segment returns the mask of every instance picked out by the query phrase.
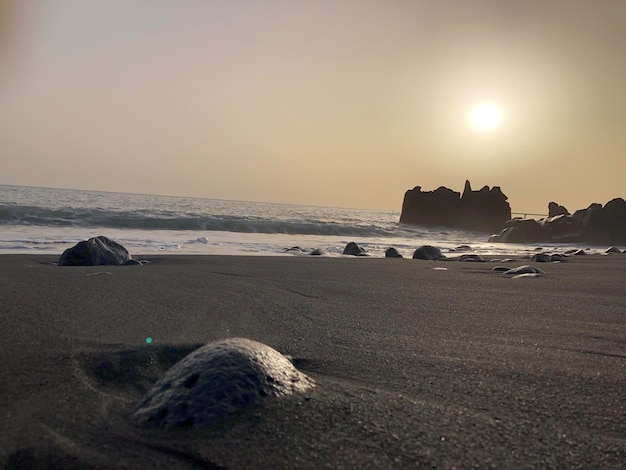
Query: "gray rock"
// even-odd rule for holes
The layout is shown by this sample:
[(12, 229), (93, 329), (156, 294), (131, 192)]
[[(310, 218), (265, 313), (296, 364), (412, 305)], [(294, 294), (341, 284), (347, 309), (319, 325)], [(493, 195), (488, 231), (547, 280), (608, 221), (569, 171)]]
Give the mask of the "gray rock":
[(496, 266), (491, 269), (492, 272), (496, 272), (503, 273), (507, 272), (512, 268), (510, 268), (503, 266)]
[(287, 358), (267, 345), (243, 338), (231, 338), (209, 343), (189, 355), (169, 369), (140, 402), (133, 416), (141, 425), (165, 429), (198, 429), (212, 426), (268, 397), (279, 397), (307, 391), (315, 385), (313, 380), (297, 370)]
[(545, 273), (544, 271), (538, 268), (531, 266), (525, 265), (510, 269), (502, 273), (505, 276), (516, 276), (524, 274), (544, 275)]
[(532, 261), (535, 262), (552, 262), (552, 258), (550, 254), (546, 253), (537, 253), (532, 256)]
[(403, 258), (402, 254), (400, 254), (396, 248), (390, 247), (385, 252), (385, 257), (388, 258)]
[(463, 262), (485, 262), (485, 259), (479, 255), (475, 254), (464, 254), (459, 257), (458, 261)]
[(436, 260), (443, 259), (447, 258), (443, 254), (440, 249), (433, 246), (428, 245), (424, 245), (415, 250), (413, 255), (413, 259)]
[(110, 239), (104, 236), (98, 236), (85, 241), (81, 241), (74, 246), (65, 250), (60, 257), (57, 263), (58, 266), (84, 266), (107, 265), (118, 265), (131, 264), (131, 256), (125, 247)]
[(356, 243), (354, 242), (349, 242), (344, 249), (343, 253), (344, 255), (359, 256), (367, 256), (367, 252)]
[(617, 253), (621, 254), (622, 252), (619, 248), (615, 246), (612, 246), (606, 250), (605, 251), (606, 254), (610, 254)]

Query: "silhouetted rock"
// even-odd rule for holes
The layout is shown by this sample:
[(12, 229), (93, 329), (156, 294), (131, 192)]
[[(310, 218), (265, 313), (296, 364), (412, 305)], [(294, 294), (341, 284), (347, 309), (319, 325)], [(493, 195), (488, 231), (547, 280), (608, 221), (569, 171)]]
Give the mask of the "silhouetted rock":
[(531, 219), (514, 219), (506, 223), (504, 229), (497, 235), (493, 235), (489, 240), (495, 242), (523, 243), (552, 242), (588, 243), (598, 245), (619, 245), (626, 244), (626, 201), (620, 197), (608, 202), (604, 207), (600, 204), (594, 203), (585, 209), (578, 210), (570, 216), (564, 208), (553, 203), (549, 205), (550, 216), (538, 221)]
[(441, 250), (433, 246), (428, 245), (424, 245), (415, 250), (413, 255), (413, 259), (434, 260), (445, 259), (445, 255), (441, 251)]
[(508, 243), (533, 243), (541, 241), (544, 235), (541, 225), (536, 221), (532, 219), (522, 219), (516, 218), (507, 222), (506, 226), (496, 238), (492, 237), (489, 240)]
[(403, 258), (402, 254), (400, 254), (396, 248), (390, 247), (385, 252), (385, 257), (388, 258)]
[(569, 211), (563, 206), (560, 205), (554, 202), (550, 202), (548, 205), (548, 217), (552, 218), (552, 217), (564, 215), (570, 215)]
[(344, 255), (361, 256), (368, 256), (367, 252), (356, 243), (354, 242), (349, 242), (344, 249), (343, 253)]
[(583, 231), (582, 236), (585, 242), (596, 244), (626, 244), (626, 201), (621, 198), (617, 198), (610, 201), (602, 208), (590, 212), (583, 227)]
[(125, 247), (104, 236), (98, 236), (85, 241), (81, 241), (74, 246), (65, 250), (60, 257), (57, 263), (58, 266), (85, 266), (108, 265), (140, 264), (142, 263), (133, 263), (131, 256)]
[(440, 187), (434, 191), (422, 191), (420, 185), (406, 192), (404, 197), (400, 221), (401, 223), (443, 226), (462, 229), (490, 232), (498, 229), (511, 218), (511, 211), (506, 197), (498, 186), (491, 188), (485, 186), (478, 191), (472, 191), (469, 181), (466, 181), (464, 190), (462, 195), (445, 187)]

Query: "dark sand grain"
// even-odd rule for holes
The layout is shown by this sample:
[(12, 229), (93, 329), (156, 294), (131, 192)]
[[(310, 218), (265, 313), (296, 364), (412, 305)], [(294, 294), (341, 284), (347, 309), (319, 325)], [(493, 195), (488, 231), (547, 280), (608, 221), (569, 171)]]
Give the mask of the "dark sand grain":
[[(547, 275), (533, 279), (511, 279), (490, 271), (494, 263), (448, 263), (403, 259), (351, 259), (290, 257), (152, 256), (146, 266), (100, 267), (55, 267), (56, 256), (0, 255), (0, 460), (6, 468), (406, 468), (424, 466), (440, 468), (623, 468), (626, 457), (626, 255), (576, 257), (564, 264), (537, 264)], [(227, 337), (245, 337), (264, 343), (293, 358), (297, 367), (317, 381), (317, 387), (304, 395), (269, 401), (215, 428), (200, 432), (143, 430), (129, 419), (135, 404), (167, 368), (206, 341)]]

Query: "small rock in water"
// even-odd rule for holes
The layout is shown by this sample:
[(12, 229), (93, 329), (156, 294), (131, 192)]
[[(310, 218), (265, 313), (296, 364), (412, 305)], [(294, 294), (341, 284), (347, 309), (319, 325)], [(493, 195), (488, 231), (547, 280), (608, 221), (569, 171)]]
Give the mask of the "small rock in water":
[(471, 251), (471, 247), (468, 245), (459, 245), (461, 246), (457, 246), (453, 251), (458, 252), (462, 252)]
[(316, 248), (310, 252), (310, 255), (317, 256), (323, 255), (327, 253), (325, 251), (324, 249)]
[(361, 256), (366, 256), (368, 255), (366, 251), (362, 248), (355, 242), (349, 242), (344, 249), (343, 253), (344, 255)]
[(573, 249), (565, 252), (566, 255), (571, 256), (582, 255), (586, 255), (587, 253), (582, 249)]
[(605, 253), (608, 254), (612, 254), (617, 253), (621, 254), (622, 252), (619, 248), (615, 246), (612, 246), (606, 250)]
[(446, 257), (442, 253), (440, 249), (433, 246), (428, 245), (424, 245), (415, 250), (413, 255), (413, 259), (434, 260), (445, 259)]
[(316, 386), (312, 379), (297, 370), (287, 358), (267, 345), (243, 338), (231, 338), (209, 343), (189, 355), (169, 369), (140, 402), (133, 417), (144, 426), (166, 429), (198, 429), (214, 425), (253, 405), (266, 397), (277, 397), (304, 392)]
[(388, 258), (403, 258), (402, 254), (400, 254), (396, 248), (390, 247), (385, 252), (385, 257)]

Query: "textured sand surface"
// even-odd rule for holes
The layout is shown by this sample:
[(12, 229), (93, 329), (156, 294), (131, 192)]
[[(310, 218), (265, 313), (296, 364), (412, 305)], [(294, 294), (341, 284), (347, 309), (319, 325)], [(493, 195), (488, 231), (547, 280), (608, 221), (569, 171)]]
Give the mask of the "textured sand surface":
[[(7, 468), (408, 468), (422, 465), (443, 468), (619, 468), (626, 460), (626, 255), (575, 257), (569, 263), (547, 264), (522, 260), (507, 266), (535, 265), (547, 272), (544, 277), (512, 279), (491, 271), (495, 263), (436, 262), (404, 259), (183, 256), (144, 257), (152, 262), (143, 266), (56, 267), (53, 256), (0, 255), (0, 461)], [(230, 336), (254, 339), (292, 357), (297, 368), (314, 379), (317, 386), (305, 394), (269, 400), (205, 432), (144, 430), (129, 418), (140, 399), (169, 367), (205, 342)]]

